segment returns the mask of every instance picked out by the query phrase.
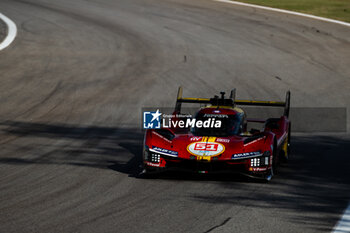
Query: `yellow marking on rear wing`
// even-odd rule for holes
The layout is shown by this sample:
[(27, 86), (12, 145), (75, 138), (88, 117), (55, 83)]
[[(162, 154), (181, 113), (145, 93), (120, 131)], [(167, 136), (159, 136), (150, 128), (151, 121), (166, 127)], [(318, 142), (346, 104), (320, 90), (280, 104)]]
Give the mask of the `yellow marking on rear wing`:
[(204, 98), (181, 98), (177, 100), (181, 102), (192, 103), (210, 103), (210, 99)]
[(242, 105), (247, 105), (264, 106), (279, 106), (283, 107), (285, 106), (285, 102), (271, 101), (263, 101), (247, 100), (234, 100), (235, 104)]

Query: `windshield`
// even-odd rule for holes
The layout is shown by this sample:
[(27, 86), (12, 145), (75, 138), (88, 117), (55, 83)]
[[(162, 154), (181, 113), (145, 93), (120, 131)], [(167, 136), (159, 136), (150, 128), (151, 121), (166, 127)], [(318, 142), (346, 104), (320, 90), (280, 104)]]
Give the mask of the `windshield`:
[(221, 127), (219, 128), (212, 127), (208, 128), (201, 127), (201, 128), (195, 126), (195, 127), (191, 128), (191, 131), (194, 135), (199, 136), (227, 136), (236, 135), (240, 133), (241, 127), (240, 129), (242, 118), (242, 114), (229, 115), (219, 114), (208, 114), (198, 113), (196, 116), (196, 120), (206, 121), (206, 120), (215, 118), (216, 120), (220, 120), (221, 122)]

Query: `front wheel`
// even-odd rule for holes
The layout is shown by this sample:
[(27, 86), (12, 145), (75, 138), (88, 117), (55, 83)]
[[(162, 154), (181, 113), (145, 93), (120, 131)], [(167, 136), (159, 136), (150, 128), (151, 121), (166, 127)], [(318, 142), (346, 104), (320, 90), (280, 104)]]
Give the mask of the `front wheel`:
[(273, 156), (272, 160), (272, 164), (270, 169), (267, 174), (266, 174), (264, 179), (266, 182), (270, 181), (276, 172), (277, 171), (276, 167), (277, 169), (276, 151), (275, 148), (276, 150), (276, 143), (274, 143), (274, 145), (272, 149), (272, 156)]
[(272, 178), (274, 174), (273, 169), (273, 165), (267, 174), (266, 173), (264, 180), (267, 182), (269, 182)]

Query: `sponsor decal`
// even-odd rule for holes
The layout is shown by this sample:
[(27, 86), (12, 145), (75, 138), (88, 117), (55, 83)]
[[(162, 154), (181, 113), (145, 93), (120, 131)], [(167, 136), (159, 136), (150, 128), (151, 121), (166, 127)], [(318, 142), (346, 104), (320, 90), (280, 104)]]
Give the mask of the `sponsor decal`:
[(228, 143), (231, 141), (228, 139), (218, 138), (217, 137), (216, 142), (221, 142)]
[(197, 160), (202, 161), (210, 161), (211, 160), (211, 156), (197, 156)]
[(242, 153), (234, 154), (232, 155), (232, 159), (240, 159), (254, 157), (262, 155), (262, 153), (258, 151), (256, 152), (252, 152)]
[(202, 137), (193, 137), (189, 139), (191, 140), (189, 141), (198, 141), (202, 140)]
[(224, 152), (225, 151), (225, 147), (221, 143), (213, 142), (196, 142), (189, 144), (187, 147), (188, 152), (194, 155), (201, 156), (215, 156), (220, 154)]
[(249, 170), (254, 171), (265, 171), (268, 169), (266, 168), (262, 168), (258, 167), (260, 168), (252, 168)]
[(161, 154), (167, 155), (171, 156), (176, 157), (178, 156), (178, 152), (162, 148), (156, 147), (157, 146), (152, 146), (152, 150), (151, 148), (150, 151), (157, 152)]
[(156, 135), (169, 143), (171, 143), (173, 142), (169, 140), (163, 136), (158, 133), (154, 131), (151, 132)]
[(253, 143), (255, 143), (266, 138), (264, 135), (263, 137), (259, 138), (248, 143), (244, 144), (244, 146), (247, 146)]
[(204, 117), (217, 118), (229, 118), (228, 115), (222, 114), (204, 114)]
[(155, 163), (148, 162), (146, 163), (148, 166), (159, 167), (160, 167), (160, 163)]

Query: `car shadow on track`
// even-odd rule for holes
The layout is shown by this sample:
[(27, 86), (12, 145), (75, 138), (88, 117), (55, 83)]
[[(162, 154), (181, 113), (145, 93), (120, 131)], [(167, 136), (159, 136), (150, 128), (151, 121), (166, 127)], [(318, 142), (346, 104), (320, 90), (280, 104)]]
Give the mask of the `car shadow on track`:
[(135, 176), (141, 172), (141, 168), (143, 133), (138, 129), (129, 129), (84, 125), (41, 123), (10, 121), (0, 122), (0, 143), (3, 147), (1, 153), (0, 160), (0, 164), (26, 165), (27, 164), (61, 164), (106, 169), (113, 169), (113, 170)]
[[(350, 158), (349, 154), (350, 148), (350, 137), (346, 134), (328, 136), (312, 135), (304, 136), (300, 135), (292, 138), (292, 156), (289, 162), (280, 166), (279, 173), (267, 184), (257, 184), (259, 191), (254, 193), (254, 195), (246, 195), (243, 188), (240, 193), (230, 192), (215, 194), (202, 195), (202, 194), (192, 196), (193, 199), (202, 202), (211, 202), (219, 204), (231, 204), (258, 209), (269, 209), (273, 210), (281, 216), (285, 214), (285, 218), (293, 223), (304, 224), (312, 230), (329, 232), (339, 219), (350, 198)], [(219, 184), (226, 189), (231, 189), (225, 184)], [(232, 185), (232, 192), (236, 188)]]
[[(10, 121), (0, 122), (0, 143), (6, 147), (1, 154), (12, 154), (12, 156), (0, 156), (0, 163), (17, 165), (34, 164), (61, 164), (106, 169), (110, 169), (137, 178), (145, 178), (141, 175), (142, 169), (143, 132), (139, 129), (133, 128), (120, 128), (63, 124), (41, 123)], [(166, 172), (153, 177), (154, 178), (168, 180), (195, 180), (247, 182), (256, 182), (244, 176), (215, 174), (215, 175), (173, 172)]]

